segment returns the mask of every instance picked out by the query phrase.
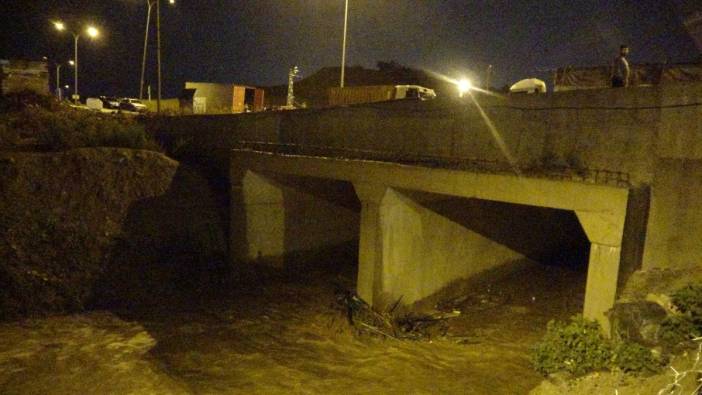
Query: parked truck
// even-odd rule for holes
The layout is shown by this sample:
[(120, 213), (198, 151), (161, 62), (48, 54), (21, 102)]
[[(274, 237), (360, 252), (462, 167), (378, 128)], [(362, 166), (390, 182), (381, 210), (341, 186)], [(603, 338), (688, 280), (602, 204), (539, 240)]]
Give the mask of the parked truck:
[(328, 106), (337, 106), (377, 102), (393, 100), (407, 99), (426, 100), (432, 99), (436, 97), (435, 90), (416, 85), (376, 85), (372, 86), (360, 86), (346, 87), (342, 88), (338, 87), (330, 88)]

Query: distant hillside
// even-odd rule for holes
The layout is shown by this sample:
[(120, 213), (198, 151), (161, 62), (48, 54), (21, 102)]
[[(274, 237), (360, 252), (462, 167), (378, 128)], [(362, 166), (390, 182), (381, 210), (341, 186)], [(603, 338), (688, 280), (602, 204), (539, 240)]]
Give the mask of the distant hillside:
[[(369, 69), (359, 66), (346, 68), (345, 85), (350, 86), (377, 85), (420, 85), (434, 89), (439, 96), (453, 94), (455, 87), (449, 83), (431, 76), (423, 70), (413, 69), (399, 65), (393, 62), (378, 62), (378, 69)], [(340, 72), (340, 67), (326, 67), (311, 75), (296, 82), (295, 87), (296, 102), (304, 102), (311, 107), (320, 107), (326, 105), (327, 101), (329, 88), (339, 86)], [(287, 84), (266, 88), (266, 105), (284, 105), (287, 97)]]

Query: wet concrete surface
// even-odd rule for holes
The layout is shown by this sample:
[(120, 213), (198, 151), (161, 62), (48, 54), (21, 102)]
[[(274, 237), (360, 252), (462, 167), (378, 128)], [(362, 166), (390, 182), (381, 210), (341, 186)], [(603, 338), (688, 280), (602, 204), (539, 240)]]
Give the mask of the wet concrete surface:
[(337, 287), (353, 287), (353, 270), (306, 269), (287, 276), (265, 276), (227, 284), (228, 290), (194, 297), (190, 300), (137, 310), (90, 313), (0, 324), (0, 393), (9, 394), (437, 394), (525, 394), (543, 379), (528, 365), (529, 348), (544, 334), (547, 321), (552, 318), (565, 318), (581, 309), (585, 274), (567, 269), (527, 264), (518, 270), (492, 282), (488, 281), (453, 303), (452, 307), (461, 311), (461, 316), (448, 320), (448, 336), (425, 341), (403, 341), (379, 337), (358, 336), (348, 324), (344, 315), (334, 304)]

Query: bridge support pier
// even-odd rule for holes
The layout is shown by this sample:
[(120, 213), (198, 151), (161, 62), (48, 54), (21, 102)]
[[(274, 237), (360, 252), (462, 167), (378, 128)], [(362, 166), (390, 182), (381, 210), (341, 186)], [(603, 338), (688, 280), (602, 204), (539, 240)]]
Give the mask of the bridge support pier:
[(375, 307), (382, 308), (401, 299), (401, 305), (411, 305), (434, 294), (455, 281), (469, 278), (473, 275), (486, 270), (525, 259), (522, 255), (492, 240), (478, 234), (428, 208), (405, 192), (383, 186), (358, 183), (353, 185), (362, 204), (357, 290), (360, 296)]
[(234, 263), (247, 262), (282, 268), (287, 261), (298, 261), (315, 257), (320, 253), (356, 239), (358, 226), (358, 214), (354, 210), (336, 205), (327, 200), (318, 197), (311, 191), (290, 186), (295, 183), (282, 182), (274, 177), (247, 170), (231, 172), (231, 185), (232, 183), (231, 248)]
[(583, 314), (586, 318), (595, 319), (599, 322), (605, 332), (609, 334), (610, 326), (609, 321), (605, 314), (615, 303), (618, 291), (618, 284), (624, 227), (625, 213), (599, 213), (575, 211), (591, 243), (586, 289), (584, 308)]

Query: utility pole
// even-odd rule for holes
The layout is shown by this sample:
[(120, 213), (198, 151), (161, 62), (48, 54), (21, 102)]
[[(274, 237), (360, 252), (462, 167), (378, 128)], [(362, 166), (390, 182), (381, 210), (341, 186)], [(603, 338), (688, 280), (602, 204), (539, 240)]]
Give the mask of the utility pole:
[(144, 43), (141, 74), (140, 83), (139, 99), (143, 99), (143, 93), (145, 81), (145, 74), (147, 53), (149, 33), (150, 29), (150, 24), (152, 9), (154, 3), (153, 0), (147, 0), (147, 14), (145, 34)]
[(157, 80), (158, 78), (157, 87), (157, 113), (161, 112), (162, 86), (161, 61), (161, 45), (160, 22), (160, 0), (156, 0), (157, 10), (157, 56)]
[(345, 83), (345, 74), (346, 54), (347, 36), (348, 20), (349, 0), (345, 0), (344, 28), (343, 34), (342, 51), (341, 71), (340, 80), (340, 87), (344, 89)]

